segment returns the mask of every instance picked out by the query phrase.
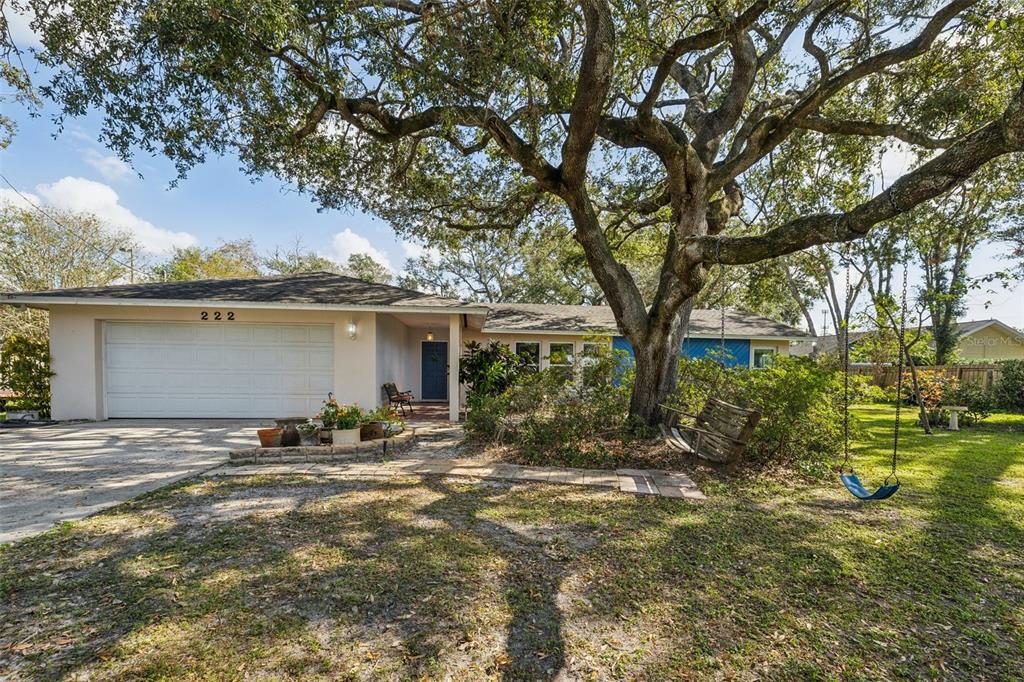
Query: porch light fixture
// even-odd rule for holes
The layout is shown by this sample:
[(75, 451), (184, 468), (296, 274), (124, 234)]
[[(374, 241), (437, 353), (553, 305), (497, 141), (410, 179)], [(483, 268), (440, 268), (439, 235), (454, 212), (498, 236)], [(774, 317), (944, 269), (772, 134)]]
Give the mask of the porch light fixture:
[(355, 339), (357, 334), (357, 328), (355, 320), (350, 320), (347, 325), (347, 329), (348, 335), (351, 339)]
[(428, 329), (427, 333), (426, 334), (426, 340), (429, 341), (433, 341), (434, 339), (434, 334), (432, 330), (433, 329)]

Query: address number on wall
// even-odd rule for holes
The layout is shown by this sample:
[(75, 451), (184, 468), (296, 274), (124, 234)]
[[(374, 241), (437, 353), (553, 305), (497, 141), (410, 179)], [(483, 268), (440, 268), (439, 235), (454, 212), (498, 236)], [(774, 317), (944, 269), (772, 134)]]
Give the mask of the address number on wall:
[(210, 320), (219, 321), (224, 320), (231, 321), (235, 320), (235, 313), (232, 311), (227, 311), (225, 314), (220, 311), (213, 311), (212, 313), (208, 311), (201, 311), (200, 318), (201, 320), (206, 321)]

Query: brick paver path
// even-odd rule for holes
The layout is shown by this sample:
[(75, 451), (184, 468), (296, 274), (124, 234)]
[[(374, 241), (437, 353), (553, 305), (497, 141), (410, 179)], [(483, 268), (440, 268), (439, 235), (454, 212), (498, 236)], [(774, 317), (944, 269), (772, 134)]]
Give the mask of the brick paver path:
[(638, 470), (634, 469), (602, 470), (523, 466), (505, 463), (485, 464), (469, 460), (423, 457), (404, 457), (382, 463), (368, 462), (346, 463), (293, 463), (223, 466), (208, 472), (210, 476), (291, 475), (309, 475), (351, 479), (388, 478), (406, 475), (439, 475), (517, 481), (534, 481), (556, 484), (593, 486), (618, 489), (623, 492), (684, 499), (693, 501), (706, 499), (704, 495), (686, 474), (656, 470)]

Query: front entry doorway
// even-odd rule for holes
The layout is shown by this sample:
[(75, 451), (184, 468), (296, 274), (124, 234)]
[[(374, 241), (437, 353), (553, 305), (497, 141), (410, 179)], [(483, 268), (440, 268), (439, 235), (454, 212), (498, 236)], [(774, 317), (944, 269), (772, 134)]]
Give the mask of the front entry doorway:
[(448, 343), (444, 341), (422, 341), (421, 384), (421, 400), (448, 400)]

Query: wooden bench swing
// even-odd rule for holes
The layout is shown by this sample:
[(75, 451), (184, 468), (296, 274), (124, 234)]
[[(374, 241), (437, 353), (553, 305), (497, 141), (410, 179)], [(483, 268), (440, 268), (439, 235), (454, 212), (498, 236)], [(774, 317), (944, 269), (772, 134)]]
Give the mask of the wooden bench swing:
[[(719, 464), (731, 465), (737, 462), (744, 452), (762, 415), (759, 410), (741, 407), (710, 396), (698, 416), (661, 404), (661, 408), (676, 415), (660, 427), (666, 444), (673, 449)], [(678, 414), (695, 419), (692, 426), (678, 425)]]

